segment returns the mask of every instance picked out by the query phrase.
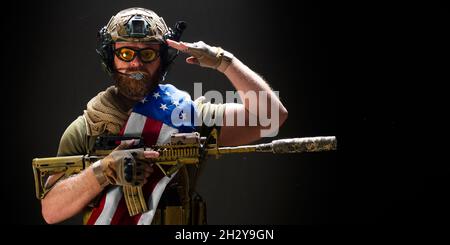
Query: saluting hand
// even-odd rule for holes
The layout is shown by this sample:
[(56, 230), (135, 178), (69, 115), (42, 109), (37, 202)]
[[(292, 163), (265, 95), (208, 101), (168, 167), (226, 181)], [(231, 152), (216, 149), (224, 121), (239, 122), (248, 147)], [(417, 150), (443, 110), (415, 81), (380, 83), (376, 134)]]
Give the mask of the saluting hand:
[(166, 41), (169, 46), (182, 52), (192, 55), (186, 59), (186, 62), (190, 64), (196, 64), (201, 66), (219, 70), (219, 71), (223, 72), (227, 69), (231, 62), (232, 54), (228, 53), (228, 51), (226, 56), (225, 53), (226, 51), (219, 47), (214, 47), (210, 46), (202, 41), (197, 42), (193, 43), (183, 42), (182, 41), (178, 42), (168, 39)]

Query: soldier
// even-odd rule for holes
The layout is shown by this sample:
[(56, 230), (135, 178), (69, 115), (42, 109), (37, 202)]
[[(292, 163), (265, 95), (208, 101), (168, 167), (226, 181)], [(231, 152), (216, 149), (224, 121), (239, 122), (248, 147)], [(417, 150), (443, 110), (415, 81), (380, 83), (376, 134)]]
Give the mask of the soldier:
[[(267, 129), (258, 123), (256, 126), (236, 126), (227, 122), (227, 118), (234, 118), (238, 113), (243, 113), (247, 122), (250, 116), (249, 103), (246, 99), (241, 103), (212, 104), (201, 98), (191, 102), (189, 95), (169, 84), (163, 84), (167, 70), (175, 57), (174, 52), (178, 50), (190, 55), (185, 62), (217, 70), (225, 75), (236, 89), (245, 93), (249, 91), (262, 91), (267, 93), (268, 103), (257, 102), (257, 106), (266, 108), (270, 113), (275, 108), (278, 115), (277, 125), (282, 125), (287, 117), (287, 111), (275, 94), (264, 80), (232, 54), (217, 47), (212, 47), (202, 42), (192, 43), (174, 41), (181, 35), (166, 26), (164, 20), (151, 10), (140, 8), (130, 8), (121, 11), (111, 18), (108, 24), (100, 30), (98, 52), (105, 68), (116, 83), (90, 100), (84, 113), (69, 125), (62, 136), (58, 150), (58, 156), (89, 154), (93, 149), (97, 137), (104, 135), (139, 135), (143, 137), (146, 145), (163, 144), (169, 142), (171, 133), (196, 131), (206, 136), (214, 127), (219, 130), (218, 141), (221, 146), (246, 144), (261, 138), (261, 129)], [(205, 214), (198, 214), (201, 201), (199, 195), (194, 198), (193, 183), (196, 177), (195, 171), (183, 167), (173, 177), (157, 182), (153, 181), (160, 170), (147, 164), (140, 164), (140, 159), (158, 157), (158, 152), (149, 150), (137, 154), (131, 150), (126, 149), (136, 142), (121, 143), (108, 157), (98, 161), (78, 174), (65, 179), (57, 174), (50, 177), (46, 183), (51, 189), (42, 200), (42, 214), (46, 222), (51, 224), (63, 221), (83, 211), (85, 224), (195, 224), (206, 223)], [(140, 171), (133, 180), (138, 184), (143, 185), (143, 191), (148, 192), (150, 210), (135, 216), (131, 216), (123, 210), (124, 203), (120, 187), (126, 184), (123, 165), (130, 162)], [(209, 124), (195, 127), (188, 124), (176, 125), (172, 122), (171, 115), (175, 109), (192, 106), (200, 118), (209, 118)], [(162, 195), (154, 195), (155, 189), (164, 191)], [(186, 115), (180, 112), (181, 119)], [(197, 213), (191, 212), (196, 207)]]

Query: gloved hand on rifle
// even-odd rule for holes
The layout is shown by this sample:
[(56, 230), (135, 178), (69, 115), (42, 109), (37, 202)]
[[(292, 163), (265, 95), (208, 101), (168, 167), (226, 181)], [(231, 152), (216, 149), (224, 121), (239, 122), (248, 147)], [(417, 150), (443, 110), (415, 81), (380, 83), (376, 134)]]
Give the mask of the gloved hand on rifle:
[(143, 160), (150, 158), (156, 158), (159, 156), (159, 152), (140, 149), (126, 149), (133, 145), (133, 142), (127, 142), (120, 145), (107, 156), (94, 164), (94, 173), (100, 185), (103, 187), (109, 184), (125, 186), (123, 185), (137, 186), (141, 186), (147, 182), (147, 179), (153, 171), (152, 166)]

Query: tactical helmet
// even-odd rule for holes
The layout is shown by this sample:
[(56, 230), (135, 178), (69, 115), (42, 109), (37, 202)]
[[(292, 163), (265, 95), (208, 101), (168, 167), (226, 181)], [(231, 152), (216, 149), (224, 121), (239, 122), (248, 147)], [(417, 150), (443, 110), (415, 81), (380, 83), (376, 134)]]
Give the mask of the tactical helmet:
[(111, 35), (112, 41), (117, 42), (123, 41), (130, 42), (148, 42), (155, 41), (161, 43), (165, 43), (164, 35), (168, 33), (169, 29), (163, 19), (154, 12), (150, 10), (142, 8), (130, 8), (121, 11), (111, 18), (109, 22), (106, 26), (107, 33)]
[(168, 47), (165, 40), (169, 38), (178, 41), (183, 31), (186, 27), (185, 23), (181, 21), (177, 22), (174, 31), (166, 25), (164, 19), (149, 9), (135, 7), (123, 10), (112, 16), (108, 24), (99, 30), (98, 37), (99, 47), (96, 49), (101, 58), (103, 66), (110, 76), (115, 70), (113, 64), (114, 58), (114, 54), (113, 50), (115, 42), (156, 42), (160, 44), (161, 70), (161, 80), (164, 80), (168, 68), (179, 52), (172, 48)]

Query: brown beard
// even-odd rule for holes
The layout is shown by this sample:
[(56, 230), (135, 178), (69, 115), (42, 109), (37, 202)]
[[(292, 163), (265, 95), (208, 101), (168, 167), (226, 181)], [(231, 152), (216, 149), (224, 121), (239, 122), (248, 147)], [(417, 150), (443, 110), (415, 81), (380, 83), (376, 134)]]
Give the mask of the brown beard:
[(135, 101), (139, 101), (143, 99), (147, 94), (155, 88), (158, 83), (154, 76), (147, 72), (141, 70), (139, 71), (132, 71), (124, 73), (120, 72), (116, 72), (114, 75), (114, 79), (119, 92), (126, 97), (130, 99)]

